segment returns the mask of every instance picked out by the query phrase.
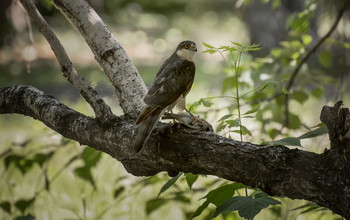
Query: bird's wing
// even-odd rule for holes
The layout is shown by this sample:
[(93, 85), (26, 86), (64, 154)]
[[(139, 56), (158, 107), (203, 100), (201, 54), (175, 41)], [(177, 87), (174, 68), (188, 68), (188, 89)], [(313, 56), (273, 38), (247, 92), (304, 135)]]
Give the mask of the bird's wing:
[(155, 112), (158, 112), (158, 107), (154, 105), (147, 105), (142, 111), (139, 115), (136, 121), (136, 125), (137, 125), (143, 121)]
[(156, 75), (159, 75), (155, 79), (147, 94), (144, 99), (145, 103), (148, 105), (155, 105), (159, 107), (164, 108), (176, 101), (180, 95), (184, 93), (188, 93), (192, 85), (194, 79), (195, 71), (195, 67), (194, 63), (189, 61), (178, 58), (175, 62), (171, 62), (164, 66), (163, 70)]

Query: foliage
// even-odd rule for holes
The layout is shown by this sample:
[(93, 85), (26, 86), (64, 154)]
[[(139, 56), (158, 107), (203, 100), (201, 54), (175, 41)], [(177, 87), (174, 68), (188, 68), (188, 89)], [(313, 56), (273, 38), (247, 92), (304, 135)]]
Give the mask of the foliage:
[[(329, 69), (332, 64), (332, 55), (327, 51), (321, 51), (318, 56), (318, 60), (321, 69), (315, 68), (311, 69), (305, 65), (300, 71), (297, 66), (306, 55), (310, 49), (312, 38), (309, 34), (309, 21), (314, 17), (315, 5), (308, 3), (304, 11), (291, 16), (286, 24), (290, 31), (290, 35), (288, 40), (280, 42), (281, 47), (272, 49), (270, 55), (264, 58), (253, 58), (240, 66), (243, 52), (249, 52), (258, 50), (260, 45), (245, 46), (231, 41), (231, 45), (216, 47), (207, 43), (203, 43), (207, 49), (205, 53), (213, 54), (219, 53), (226, 65), (225, 71), (227, 75), (223, 82), (221, 96), (202, 98), (191, 106), (193, 110), (197, 110), (197, 106), (202, 103), (206, 107), (210, 107), (213, 103), (207, 104), (202, 100), (225, 98), (231, 100), (226, 113), (218, 120), (219, 124), (216, 131), (231, 136), (231, 132), (239, 133), (241, 142), (244, 134), (252, 136), (252, 132), (241, 123), (243, 118), (249, 119), (254, 118), (260, 122), (261, 126), (260, 133), (274, 140), (273, 141), (262, 141), (263, 144), (276, 145), (288, 145), (302, 147), (300, 140), (319, 136), (328, 133), (327, 129), (323, 124), (317, 125), (315, 130), (310, 130), (296, 137), (288, 137), (293, 130), (300, 130), (303, 123), (299, 114), (280, 110), (288, 107), (288, 100), (282, 98), (288, 95), (293, 102), (302, 106), (311, 96), (318, 100), (322, 98), (323, 90), (322, 84), (331, 81), (326, 77), (322, 76), (309, 78), (314, 72), (318, 72), (323, 68)], [(236, 196), (232, 193), (224, 193), (228, 197), (216, 204), (217, 208), (213, 215), (214, 218), (226, 211), (237, 211), (240, 216), (246, 219), (253, 219), (263, 208), (281, 203), (263, 193), (261, 195), (255, 191), (252, 196)], [(198, 208), (193, 217), (198, 216), (210, 204), (210, 194), (223, 189), (218, 188), (211, 191), (207, 196), (207, 201)], [(299, 73), (303, 79), (294, 84), (295, 89), (290, 91), (292, 76)], [(249, 107), (245, 113), (241, 115), (242, 101)], [(311, 206), (306, 212), (316, 210), (318, 207)], [(250, 73), (250, 79), (241, 75)], [(284, 136), (284, 138), (275, 140), (278, 136)], [(263, 75), (268, 70), (270, 75)], [(228, 52), (227, 57), (222, 53)], [(238, 130), (231, 129), (238, 126)], [(267, 114), (272, 116), (266, 118)]]
[[(247, 52), (259, 50), (259, 45), (244, 46), (240, 44), (231, 41), (232, 45), (228, 46), (222, 46), (218, 48), (205, 43), (203, 43), (208, 49), (203, 53), (208, 53), (213, 54), (218, 52), (226, 63), (228, 69), (232, 71), (234, 77), (229, 77), (230, 80), (224, 83), (228, 84), (223, 86), (223, 90), (226, 90), (228, 86), (226, 85), (232, 86), (232, 88), (235, 88), (235, 95), (229, 98), (234, 99), (236, 104), (237, 112), (237, 118), (230, 120), (226, 120), (235, 114), (224, 115), (219, 121), (226, 123), (221, 125), (220, 130), (225, 128), (226, 126), (230, 128), (238, 127), (238, 130), (231, 130), (229, 131), (239, 133), (241, 142), (243, 139), (243, 135), (247, 134), (251, 135), (251, 133), (246, 127), (242, 125), (242, 118), (252, 118), (251, 114), (252, 114), (258, 111), (261, 105), (259, 105), (249, 110), (242, 114), (241, 113), (241, 109), (240, 100), (248, 94), (254, 91), (256, 89), (253, 89), (240, 96), (239, 89), (240, 85), (245, 86), (245, 84), (239, 81), (240, 72), (239, 71), (242, 54), (243, 52)], [(230, 62), (226, 60), (223, 54), (224, 52), (228, 52), (231, 58)], [(235, 51), (238, 55), (233, 55)]]
[[(40, 205), (45, 204), (48, 208), (46, 214), (53, 218), (61, 217), (83, 219), (113, 219), (129, 215), (136, 210), (143, 217), (147, 215), (151, 218), (158, 215), (162, 209), (170, 210), (174, 205), (180, 207), (177, 211), (183, 213), (185, 219), (208, 219), (213, 218), (236, 219), (240, 216), (247, 219), (252, 219), (263, 209), (275, 218), (282, 218), (282, 210), (288, 202), (285, 198), (272, 198), (259, 191), (243, 184), (210, 177), (206, 177), (188, 173), (181, 173), (169, 179), (167, 175), (161, 174), (148, 178), (134, 180), (126, 174), (121, 166), (116, 168), (115, 161), (100, 152), (88, 147), (84, 148), (69, 140), (62, 138), (56, 143), (41, 140), (46, 136), (50, 136), (50, 132), (40, 130), (41, 136), (31, 133), (28, 138), (19, 144), (13, 143), (3, 143), (0, 155), (1, 183), (0, 218), (23, 219), (40, 218)], [(322, 124), (314, 126), (305, 121), (302, 114), (308, 102), (323, 100), (327, 94), (325, 85), (329, 86), (335, 80), (328, 74), (334, 66), (336, 59), (329, 46), (334, 45), (349, 49), (349, 43), (335, 38), (327, 39), (326, 46), (301, 68), (292, 89), (287, 91), (286, 87), (296, 66), (318, 39), (310, 31), (311, 24), (317, 13), (318, 1), (305, 1), (305, 9), (291, 15), (285, 25), (288, 35), (277, 47), (272, 49), (266, 57), (255, 57), (254, 52), (265, 45), (255, 45), (247, 46), (231, 41), (229, 45), (213, 46), (204, 42), (207, 54), (219, 54), (222, 58), (224, 66), (220, 72), (225, 75), (221, 87), (221, 94), (211, 97), (202, 97), (191, 105), (190, 110), (200, 113), (205, 116), (213, 112), (217, 102), (225, 100), (226, 107), (222, 107), (214, 113), (218, 123), (216, 132), (234, 139), (237, 134), (241, 141), (245, 138), (251, 141), (272, 145), (289, 145), (302, 147), (301, 140), (314, 138), (328, 132)], [(169, 5), (159, 0), (154, 2), (146, 1), (138, 1), (131, 3), (127, 1), (104, 1), (105, 12), (113, 15), (118, 24), (133, 22), (135, 29), (146, 29), (157, 37), (163, 37), (171, 32), (164, 31), (164, 36), (159, 34), (167, 26), (180, 26), (185, 28), (179, 32), (185, 32), (193, 29), (188, 18), (179, 18), (177, 10), (183, 11), (191, 9), (186, 6), (186, 1), (173, 2)], [(327, 212), (323, 208), (311, 203), (288, 209), (287, 213), (298, 215), (311, 214), (316, 215), (321, 212)], [(57, 79), (44, 68), (43, 76), (53, 78), (55, 83), (64, 81), (63, 77)], [(281, 6), (281, 0), (267, 0), (274, 10)], [(286, 93), (290, 98), (290, 110), (287, 115), (284, 110)], [(144, 18), (147, 17), (157, 25), (145, 25)], [(48, 10), (52, 10), (51, 2), (41, 1)], [(175, 17), (174, 22), (163, 17), (169, 13)], [(192, 12), (191, 17), (203, 13), (200, 9)], [(287, 116), (291, 120), (288, 125), (284, 122)], [(20, 80), (34, 76), (25, 74)], [(250, 126), (253, 121), (258, 123), (258, 127)], [(2, 82), (9, 82), (6, 77)], [(145, 15), (142, 10), (149, 11)], [(249, 5), (249, 1), (242, 1)], [(144, 196), (146, 190), (149, 194)], [(97, 75), (95, 70), (92, 75)], [(27, 132), (32, 130), (31, 126)]]
[[(81, 147), (77, 148), (77, 144), (67, 139), (50, 134), (46, 131), (42, 131), (42, 136), (33, 135), (38, 129), (34, 128), (33, 134), (27, 133), (34, 137), (22, 140), (20, 143), (7, 143), (2, 150), (9, 149), (0, 153), (1, 171), (2, 169), (0, 185), (1, 189), (0, 206), (0, 218), (5, 219), (36, 219), (42, 216), (51, 216), (50, 219), (58, 219), (57, 216), (72, 218), (86, 219), (86, 215), (90, 207), (86, 207), (92, 203), (86, 200), (93, 198), (97, 201), (101, 201), (99, 194), (103, 195), (102, 202), (103, 206), (102, 211), (97, 202), (95, 205), (94, 218), (99, 219), (104, 216), (108, 215), (115, 202), (120, 200), (125, 192), (125, 188), (121, 183), (114, 186), (112, 183), (115, 178), (107, 181), (111, 186), (107, 197), (104, 192), (99, 186), (105, 187), (97, 177), (93, 169), (101, 165), (102, 153), (88, 147)], [(54, 204), (61, 206), (51, 210), (48, 208)], [(37, 206), (42, 206), (45, 203), (45, 208), (38, 212)], [(69, 210), (76, 215), (68, 214), (63, 210)], [(80, 209), (86, 210), (81, 213)], [(58, 215), (61, 211), (63, 215)]]
[(263, 193), (259, 193), (261, 194), (256, 194), (255, 197), (251, 197), (245, 196), (247, 197), (238, 196), (230, 198), (223, 203), (222, 205), (218, 206), (213, 216), (214, 217), (218, 216), (220, 214), (225, 211), (236, 211), (238, 210), (239, 215), (247, 219), (253, 219), (262, 209), (266, 208), (270, 205), (273, 205), (280, 204), (280, 202), (272, 198), (267, 196), (267, 194)]

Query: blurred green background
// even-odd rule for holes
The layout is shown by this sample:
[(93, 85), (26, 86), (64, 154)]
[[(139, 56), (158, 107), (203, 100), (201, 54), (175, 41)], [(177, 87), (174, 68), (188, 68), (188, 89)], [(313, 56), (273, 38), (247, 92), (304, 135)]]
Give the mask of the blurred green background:
[[(292, 121), (288, 126), (283, 123), (283, 100), (273, 96), (282, 91), (298, 61), (330, 28), (344, 1), (296, 0), (220, 0), (216, 1), (204, 0), (141, 0), (135, 1), (117, 0), (90, 0), (91, 4), (120, 42), (138, 69), (146, 84), (150, 84), (163, 61), (172, 53), (179, 42), (188, 39), (196, 42), (199, 50), (196, 56), (196, 78), (187, 103), (195, 113), (207, 118), (219, 134), (239, 140), (239, 135), (231, 129), (233, 120), (219, 121), (223, 116), (236, 112), (237, 106), (232, 100), (215, 97), (234, 94), (232, 67), (236, 54), (223, 53), (227, 63), (219, 53), (202, 53), (208, 49), (203, 42), (216, 47), (231, 45), (231, 41), (245, 45), (260, 44), (261, 50), (242, 54), (239, 88), (242, 93), (254, 90), (249, 97), (242, 97), (241, 109), (247, 112), (259, 104), (260, 108), (255, 116), (242, 121), (251, 134), (245, 135), (243, 140), (257, 143), (303, 134), (318, 124), (321, 107), (326, 104), (332, 104), (342, 98), (349, 107), (350, 34), (348, 9), (329, 39), (311, 57), (300, 71), (291, 96), (290, 107)], [(201, 176), (190, 191), (184, 178), (180, 178), (175, 186), (171, 188), (158, 199), (154, 201), (161, 187), (170, 178), (164, 173), (148, 178), (133, 177), (127, 173), (119, 162), (105, 155), (66, 139), (47, 128), (40, 122), (21, 115), (0, 115), (0, 219), (14, 219), (20, 216), (33, 216), (37, 219), (187, 219), (203, 202), (200, 198), (226, 181), (213, 177)], [(92, 110), (63, 76), (49, 45), (31, 22), (19, 2), (6, 0), (0, 2), (0, 87), (22, 84), (32, 85), (82, 113), (93, 116)], [(102, 95), (118, 116), (122, 114), (110, 83), (80, 35), (48, 0), (40, 0), (35, 3), (61, 41), (78, 72)], [(303, 201), (278, 198), (283, 204), (264, 209), (255, 219), (340, 219), (328, 210)], [(321, 153), (328, 145), (328, 137), (324, 135), (315, 139), (302, 141), (303, 149)], [(198, 219), (206, 219), (212, 215), (216, 207), (211, 204)], [(236, 212), (217, 217), (219, 219), (241, 219)], [(262, 91), (254, 89), (272, 82), (277, 82)]]

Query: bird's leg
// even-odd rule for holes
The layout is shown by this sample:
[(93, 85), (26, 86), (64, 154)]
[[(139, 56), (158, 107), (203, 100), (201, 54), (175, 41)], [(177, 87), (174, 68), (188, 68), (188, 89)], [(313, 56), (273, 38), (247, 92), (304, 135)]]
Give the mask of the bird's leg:
[[(172, 119), (173, 123), (172, 121), (172, 126), (176, 125), (177, 123), (175, 119), (175, 118)], [(170, 110), (170, 113), (173, 114), (173, 112), (174, 111)]]
[(193, 124), (201, 119), (198, 118), (200, 117), (198, 117), (194, 115), (186, 108), (184, 108), (185, 111), (190, 114), (193, 119), (192, 124)]

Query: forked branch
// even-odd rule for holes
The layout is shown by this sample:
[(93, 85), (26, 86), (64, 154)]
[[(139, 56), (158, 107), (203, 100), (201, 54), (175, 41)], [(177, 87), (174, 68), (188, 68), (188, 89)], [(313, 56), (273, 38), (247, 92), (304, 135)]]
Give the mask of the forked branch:
[(29, 15), (35, 23), (39, 29), (39, 30), (48, 42), (58, 61), (60, 65), (61, 70), (67, 79), (80, 93), (85, 100), (89, 103), (93, 110), (96, 116), (99, 121), (104, 122), (108, 121), (113, 118), (113, 114), (110, 108), (91, 86), (80, 76), (74, 67), (66, 52), (64, 48), (57, 37), (53, 31), (44, 19), (34, 4), (33, 0), (21, 0), (22, 4), (27, 11)]
[(129, 114), (133, 115), (138, 113), (142, 108), (144, 104), (143, 99), (147, 91), (146, 87), (136, 68), (129, 58), (126, 52), (112, 33), (93, 9), (88, 4), (86, 0), (53, 0), (53, 2), (61, 11), (65, 16), (75, 27), (79, 31), (94, 54), (96, 59), (113, 85), (121, 107), (125, 114)]

